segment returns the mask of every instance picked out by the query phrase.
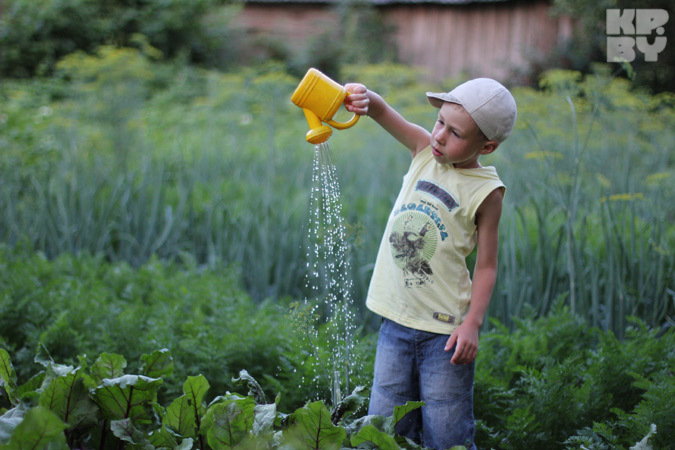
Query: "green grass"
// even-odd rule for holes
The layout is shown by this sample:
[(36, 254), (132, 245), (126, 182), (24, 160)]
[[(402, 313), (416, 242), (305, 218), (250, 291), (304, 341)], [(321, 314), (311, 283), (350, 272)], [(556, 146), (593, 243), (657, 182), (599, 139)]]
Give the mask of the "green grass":
[[(186, 258), (203, 267), (236, 266), (244, 287), (256, 302), (288, 296), (298, 299), (306, 297), (305, 276), (312, 147), (303, 140), (307, 127), (301, 111), (288, 100), (298, 81), (274, 65), (224, 74), (153, 63), (133, 50), (118, 50), (127, 61), (115, 71), (104, 70), (108, 61), (120, 56), (108, 48), (102, 58), (67, 58), (60, 66), (62, 78), (5, 83), (0, 90), (0, 240), (12, 245), (25, 241), (48, 257), (85, 252), (140, 267), (153, 257), (178, 262)], [(514, 135), (483, 163), (496, 165), (508, 188), (501, 228), (499, 279), (488, 314), (509, 326), (523, 314), (547, 315), (556, 301), (562, 301), (592, 324), (622, 334), (632, 314), (656, 327), (673, 316), (674, 229), (672, 140), (673, 96), (651, 97), (631, 90), (628, 83), (602, 73), (584, 78), (569, 72), (551, 72), (543, 80), (542, 89), (516, 88), (514, 94), (519, 106), (519, 118)], [(340, 181), (356, 303), (364, 298), (384, 225), (410, 159), (406, 151), (366, 117), (355, 128), (335, 132), (330, 141)], [(344, 68), (344, 80), (359, 80), (380, 92), (409, 119), (431, 127), (435, 115), (422, 94), (427, 90), (444, 90), (447, 86), (423, 86), (417, 73), (405, 67), (387, 65)], [(360, 306), (365, 325), (372, 329), (377, 320)]]

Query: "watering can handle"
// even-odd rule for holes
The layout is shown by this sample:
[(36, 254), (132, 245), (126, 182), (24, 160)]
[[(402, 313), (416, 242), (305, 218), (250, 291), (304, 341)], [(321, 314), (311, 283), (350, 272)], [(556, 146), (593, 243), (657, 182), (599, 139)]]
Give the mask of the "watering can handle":
[(344, 122), (337, 122), (333, 120), (332, 119), (327, 121), (327, 123), (336, 129), (341, 130), (349, 128), (355, 125), (359, 119), (360, 117), (359, 115), (355, 114), (354, 115), (349, 121), (342, 123)]

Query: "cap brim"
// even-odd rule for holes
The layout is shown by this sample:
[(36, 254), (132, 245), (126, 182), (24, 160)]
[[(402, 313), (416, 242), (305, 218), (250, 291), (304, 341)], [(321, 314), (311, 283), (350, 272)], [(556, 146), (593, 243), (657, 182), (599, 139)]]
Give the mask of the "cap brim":
[(431, 105), (437, 108), (440, 108), (444, 102), (456, 103), (461, 105), (462, 104), (457, 98), (453, 96), (449, 93), (437, 93), (427, 92), (426, 94), (427, 98)]

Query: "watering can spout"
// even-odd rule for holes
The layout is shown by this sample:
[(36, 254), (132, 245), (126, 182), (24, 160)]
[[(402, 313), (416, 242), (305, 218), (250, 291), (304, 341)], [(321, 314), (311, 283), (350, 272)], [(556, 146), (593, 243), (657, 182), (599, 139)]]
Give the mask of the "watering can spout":
[(306, 140), (311, 143), (317, 145), (328, 140), (332, 134), (332, 129), (325, 125), (323, 125), (319, 117), (309, 109), (303, 108), (303, 110), (310, 128), (306, 135)]
[(326, 123), (339, 130), (345, 129), (355, 125), (359, 118), (356, 114), (348, 121), (343, 123), (335, 121), (332, 118), (344, 101), (348, 93), (343, 87), (319, 71), (312, 68), (306, 74), (291, 97), (292, 102), (303, 109), (310, 128), (306, 135), (306, 140), (316, 145), (325, 142), (332, 134), (332, 129), (322, 123)]

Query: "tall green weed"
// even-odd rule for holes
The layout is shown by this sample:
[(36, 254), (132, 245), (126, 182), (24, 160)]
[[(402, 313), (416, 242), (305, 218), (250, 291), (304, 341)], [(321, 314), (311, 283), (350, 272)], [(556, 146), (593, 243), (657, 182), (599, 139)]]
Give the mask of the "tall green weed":
[(656, 425), (657, 432), (649, 441), (656, 448), (667, 448), (674, 437), (672, 426), (675, 408), (668, 400), (675, 390), (672, 374), (675, 369), (675, 334), (670, 326), (655, 330), (649, 329), (638, 319), (632, 318), (624, 339), (620, 342), (613, 333), (599, 331), (558, 303), (548, 318), (520, 320), (511, 332), (499, 323), (493, 331), (483, 334), (478, 355), (474, 393), (475, 414), (478, 420), (477, 442), (488, 448), (520, 449), (525, 448), (579, 448), (592, 442), (597, 446), (587, 448), (628, 448), (648, 434), (652, 425)]
[(511, 314), (517, 316), (531, 308), (545, 315), (560, 296), (564, 296), (573, 311), (589, 318), (592, 324), (622, 333), (630, 315), (639, 315), (654, 325), (666, 320), (672, 299), (673, 233), (672, 218), (675, 213), (669, 200), (675, 178), (667, 139), (672, 138), (673, 98), (670, 93), (654, 97), (632, 90), (628, 81), (612, 77), (600, 66), (596, 75), (583, 77), (576, 72), (550, 71), (541, 80), (541, 91), (525, 88), (513, 89), (519, 108), (518, 130), (492, 158), (508, 186), (508, 198), (503, 225), (499, 282), (494, 301), (507, 306), (497, 312), (500, 320), (509, 324)]
[[(298, 299), (306, 295), (306, 250), (312, 147), (303, 140), (308, 124), (289, 98), (298, 81), (276, 64), (224, 73), (154, 62), (141, 50), (102, 49), (97, 56), (71, 56), (61, 62), (62, 79), (6, 84), (1, 88), (0, 142), (5, 150), (0, 160), (0, 239), (13, 245), (25, 239), (50, 258), (84, 251), (138, 267), (154, 256), (178, 262), (181, 254), (190, 253), (200, 265), (237, 265), (246, 289), (256, 301), (288, 295)], [(655, 326), (673, 315), (673, 202), (668, 202), (675, 178), (668, 151), (672, 138), (673, 104), (671, 94), (651, 97), (600, 70), (587, 78), (573, 72), (557, 71), (546, 73), (540, 89), (513, 88), (520, 114), (514, 134), (483, 163), (495, 165), (508, 187), (501, 227), (499, 276), (488, 314), (511, 327), (515, 318), (533, 311), (546, 316), (556, 301), (563, 298), (574, 312), (589, 318), (592, 324), (622, 334), (634, 314)], [(330, 141), (341, 187), (355, 298), (364, 298), (384, 225), (409, 162), (408, 152), (366, 117), (353, 129), (335, 132)], [(422, 93), (449, 87), (421, 84), (422, 75), (404, 66), (383, 65), (345, 67), (340, 81), (361, 81), (382, 94), (410, 120), (430, 127), (435, 117)], [(364, 311), (364, 320), (374, 329), (376, 318)], [(112, 64), (118, 70), (102, 70)]]

